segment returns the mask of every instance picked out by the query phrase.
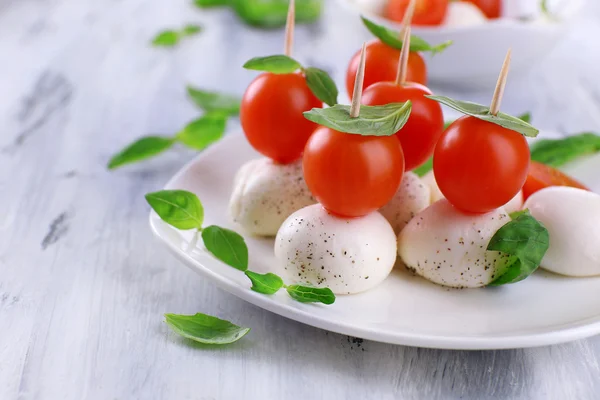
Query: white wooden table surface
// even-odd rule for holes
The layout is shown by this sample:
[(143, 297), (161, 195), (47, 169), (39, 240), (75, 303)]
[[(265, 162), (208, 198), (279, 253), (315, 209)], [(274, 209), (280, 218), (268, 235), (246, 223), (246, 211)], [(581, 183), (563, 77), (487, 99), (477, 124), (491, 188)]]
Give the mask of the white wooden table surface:
[[(144, 193), (160, 188), (194, 152), (179, 149), (154, 161), (110, 173), (104, 167), (111, 154), (144, 133), (173, 133), (199, 113), (185, 98), (185, 83), (240, 94), (254, 75), (239, 67), (250, 56), (280, 52), (281, 31), (267, 32), (245, 28), (227, 11), (199, 12), (183, 1), (115, 0), (0, 0), (0, 263), (0, 399), (225, 399), (316, 398), (341, 399), (600, 399), (600, 336), (559, 346), (507, 351), (448, 351), (419, 349), (357, 340), (299, 324), (254, 307), (222, 291), (184, 267), (156, 243), (148, 227)], [(598, 4), (586, 14), (555, 52), (532, 72), (518, 93), (507, 93), (507, 111), (532, 111), (536, 125), (565, 131), (600, 130), (600, 12)], [(296, 54), (299, 59), (330, 70), (340, 84), (347, 61), (365, 36), (360, 30), (347, 29), (356, 20), (330, 3), (321, 24), (297, 29)], [(227, 348), (193, 347), (168, 330), (161, 315), (166, 312), (194, 313), (200, 310), (253, 328), (249, 337)], [(186, 22), (201, 22), (206, 31), (172, 51), (150, 48), (147, 41), (161, 28), (182, 26)]]

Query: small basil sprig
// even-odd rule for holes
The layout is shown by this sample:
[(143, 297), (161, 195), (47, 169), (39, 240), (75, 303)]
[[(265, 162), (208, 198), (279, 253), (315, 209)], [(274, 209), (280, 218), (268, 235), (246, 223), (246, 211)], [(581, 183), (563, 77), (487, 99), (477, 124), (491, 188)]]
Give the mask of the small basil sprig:
[(427, 174), (427, 173), (433, 169), (433, 157), (430, 157), (425, 163), (418, 167), (413, 170), (413, 171), (417, 176), (422, 177)]
[(453, 100), (453, 99), (443, 96), (426, 95), (425, 97), (429, 98), (458, 111), (462, 113), (503, 127), (517, 132), (528, 137), (536, 137), (540, 131), (528, 123), (519, 118), (500, 112), (496, 115), (493, 115), (490, 111), (490, 107), (470, 102)]
[(531, 160), (539, 162), (557, 168), (562, 166), (580, 157), (595, 154), (600, 152), (600, 136), (593, 133), (584, 133), (560, 139), (543, 139), (536, 142), (531, 146)]
[[(402, 43), (400, 32), (392, 30), (384, 26), (376, 24), (376, 23), (362, 16), (361, 18), (364, 25), (370, 32), (384, 43), (389, 46), (399, 50), (402, 48)], [(415, 35), (411, 35), (410, 40), (410, 52), (431, 52), (432, 54), (436, 54), (442, 51), (452, 44), (452, 41), (447, 41), (443, 43), (433, 46), (423, 39)]]
[[(204, 216), (204, 209), (200, 200), (195, 194), (184, 190), (164, 190), (146, 194), (145, 198), (151, 207), (163, 221), (178, 229), (185, 230), (195, 229), (200, 232), (204, 245), (209, 252), (226, 264), (245, 273), (252, 283), (251, 290), (264, 294), (274, 294), (282, 288), (286, 288), (291, 297), (300, 302), (320, 302), (326, 304), (332, 304), (335, 300), (335, 296), (329, 288), (316, 288), (298, 285), (285, 285), (282, 278), (272, 273), (261, 274), (248, 270), (249, 257), (247, 246), (243, 237), (234, 231), (214, 225), (203, 228)], [(191, 243), (195, 244), (196, 236)]]
[(320, 69), (313, 67), (303, 67), (297, 60), (285, 55), (274, 55), (270, 56), (253, 58), (245, 63), (243, 67), (247, 69), (268, 72), (276, 74), (290, 74), (300, 69), (304, 74), (308, 87), (317, 98), (330, 106), (337, 104), (337, 99), (339, 92), (333, 80), (328, 73)]
[(165, 322), (177, 333), (184, 337), (200, 343), (207, 344), (220, 345), (229, 344), (237, 341), (247, 334), (250, 330), (250, 328), (241, 327), (230, 322), (216, 317), (201, 313), (197, 313), (193, 315), (165, 314)]
[(216, 111), (227, 114), (231, 116), (234, 116), (239, 114), (241, 103), (241, 99), (236, 96), (210, 91), (203, 90), (188, 85), (186, 89), (191, 100), (201, 109), (207, 112)]
[(152, 41), (152, 45), (160, 47), (173, 47), (179, 43), (182, 38), (194, 35), (200, 32), (202, 29), (199, 25), (189, 24), (184, 27), (180, 30), (165, 30), (160, 32), (154, 37)]
[(539, 266), (545, 254), (549, 247), (549, 234), (546, 228), (529, 213), (530, 212), (526, 210), (510, 216), (515, 218), (503, 226), (497, 231), (488, 244), (487, 250), (492, 251), (499, 251), (509, 256), (509, 264), (505, 272), (491, 283), (490, 286), (498, 286), (506, 284), (515, 283), (525, 279), (535, 271)]
[(165, 190), (146, 194), (145, 198), (152, 208), (162, 220), (178, 229), (184, 230), (195, 229), (200, 232), (206, 249), (218, 259), (239, 270), (244, 271), (248, 269), (248, 249), (242, 236), (228, 229), (213, 225), (203, 228), (204, 216), (204, 210), (200, 201), (196, 195), (190, 192), (182, 190)]
[(250, 271), (246, 271), (245, 273), (252, 283), (252, 290), (262, 294), (272, 295), (278, 292), (281, 288), (285, 288), (287, 292), (294, 300), (305, 303), (314, 303), (318, 302), (329, 305), (335, 303), (335, 294), (328, 288), (318, 288), (310, 286), (298, 285), (285, 285), (281, 277), (272, 273), (260, 274)]
[(305, 118), (311, 121), (338, 131), (348, 133), (369, 136), (388, 136), (392, 135), (402, 128), (409, 118), (412, 106), (412, 102), (408, 101), (403, 103), (392, 103), (381, 106), (361, 106), (359, 116), (354, 118), (350, 116), (350, 112), (351, 106), (339, 104), (328, 108), (314, 108), (310, 111), (304, 112)]

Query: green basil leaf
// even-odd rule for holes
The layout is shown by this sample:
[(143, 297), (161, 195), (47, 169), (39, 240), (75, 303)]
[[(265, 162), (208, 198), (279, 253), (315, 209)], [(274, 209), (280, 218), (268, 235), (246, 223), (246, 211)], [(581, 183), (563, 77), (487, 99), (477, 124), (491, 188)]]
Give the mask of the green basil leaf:
[(305, 118), (311, 121), (338, 131), (342, 132), (367, 136), (391, 136), (403, 127), (409, 118), (412, 106), (412, 102), (408, 101), (404, 103), (392, 103), (381, 106), (361, 106), (360, 111), (360, 115), (356, 118), (350, 117), (350, 106), (338, 104), (332, 107), (326, 108), (314, 108), (310, 111), (304, 112)]
[(146, 200), (163, 221), (181, 230), (196, 229), (201, 229), (204, 217), (204, 209), (198, 197), (193, 193), (182, 190), (165, 190), (156, 192), (145, 194)]
[(527, 123), (530, 123), (531, 121), (531, 113), (527, 112), (527, 113), (522, 114), (516, 117), (523, 121)]
[(198, 7), (199, 8), (207, 8), (225, 6), (229, 6), (230, 4), (230, 0), (194, 0), (194, 5)]
[(594, 154), (600, 152), (600, 136), (593, 133), (584, 133), (560, 139), (543, 139), (536, 142), (531, 146), (531, 160), (539, 162), (557, 168), (575, 160), (580, 157)]
[(115, 169), (124, 165), (150, 158), (159, 154), (170, 148), (174, 144), (174, 139), (172, 138), (157, 136), (142, 137), (129, 145), (111, 158), (107, 166), (110, 170)]
[(540, 131), (526, 122), (516, 117), (500, 112), (495, 116), (490, 113), (489, 107), (470, 102), (453, 100), (453, 99), (443, 96), (426, 95), (425, 97), (429, 98), (458, 111), (462, 113), (503, 127), (517, 132), (528, 137), (536, 137)]
[(213, 254), (216, 258), (237, 269), (243, 271), (247, 270), (248, 266), (248, 249), (242, 236), (235, 232), (215, 225), (212, 225), (202, 230), (202, 238), (205, 246), (209, 252)]
[(494, 251), (499, 251), (511, 256), (512, 264), (509, 265), (505, 273), (495, 279), (490, 285), (497, 286), (518, 282), (526, 278), (534, 272), (539, 266), (545, 254), (549, 247), (549, 234), (546, 228), (527, 211), (522, 213), (499, 229), (489, 242), (487, 250)]
[(426, 162), (412, 171), (413, 172), (420, 177), (422, 177), (426, 174), (433, 169), (433, 157), (430, 157)]
[(217, 111), (233, 116), (239, 114), (241, 102), (241, 98), (226, 94), (202, 90), (189, 86), (187, 88), (187, 92), (192, 101), (200, 108), (206, 112)]
[(309, 303), (318, 302), (329, 305), (334, 303), (336, 298), (334, 293), (328, 288), (317, 288), (308, 286), (296, 285), (287, 286), (287, 291), (290, 296), (295, 300), (304, 303)]
[[(289, 4), (288, 0), (230, 0), (232, 8), (236, 11), (237, 15), (247, 24), (262, 28), (276, 28), (285, 26)], [(296, 23), (311, 23), (316, 21), (320, 15), (323, 4), (323, 0), (296, 0), (295, 19)]]
[(243, 68), (253, 70), (270, 72), (276, 74), (283, 74), (292, 73), (302, 67), (300, 63), (292, 58), (284, 55), (274, 55), (272, 56), (252, 58), (243, 65)]
[(515, 211), (509, 214), (509, 217), (512, 219), (510, 220), (514, 220), (516, 219), (522, 215), (525, 215), (529, 213), (529, 210), (525, 209), (527, 210), (523, 210)]
[[(363, 16), (362, 19), (363, 23), (370, 32), (384, 43), (391, 47), (400, 50), (402, 47), (402, 42), (400, 32), (388, 28), (378, 24), (368, 19)], [(431, 52), (433, 55), (442, 51), (452, 44), (452, 41), (448, 41), (435, 46), (430, 45), (427, 41), (415, 35), (411, 35), (410, 46), (410, 52)]]
[(174, 47), (179, 41), (180, 37), (179, 33), (173, 30), (166, 30), (161, 32), (160, 32), (153, 38), (152, 43), (154, 46), (167, 47)]
[(247, 270), (244, 274), (251, 280), (252, 284), (251, 289), (256, 292), (269, 295), (274, 294), (282, 288), (284, 284), (282, 278), (277, 275), (272, 273), (260, 274)]
[(227, 117), (224, 113), (213, 111), (188, 124), (187, 126), (176, 135), (176, 139), (188, 147), (198, 150), (202, 150), (222, 138), (226, 128)]
[(334, 81), (326, 72), (320, 69), (312, 67), (304, 69), (307, 85), (315, 96), (329, 106), (333, 106), (337, 104), (338, 90)]
[(194, 24), (188, 24), (182, 29), (181, 34), (188, 36), (194, 35), (198, 33), (202, 30), (201, 26)]
[(165, 314), (165, 322), (177, 333), (186, 338), (205, 344), (211, 344), (220, 345), (229, 344), (237, 341), (247, 334), (250, 330), (250, 328), (241, 327), (230, 322), (210, 315), (199, 313), (193, 315)]

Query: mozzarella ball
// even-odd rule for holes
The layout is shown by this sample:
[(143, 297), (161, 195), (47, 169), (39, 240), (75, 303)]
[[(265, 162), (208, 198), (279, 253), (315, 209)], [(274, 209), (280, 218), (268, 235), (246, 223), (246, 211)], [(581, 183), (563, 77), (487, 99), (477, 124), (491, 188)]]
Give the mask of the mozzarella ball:
[[(437, 201), (446, 198), (440, 190), (434, 176), (433, 169), (421, 178), (429, 187), (431, 194), (431, 204)], [(520, 190), (508, 203), (503, 206), (506, 212), (510, 214), (510, 213), (521, 210), (523, 205), (523, 194)]]
[(351, 0), (362, 12), (379, 15), (384, 15), (385, 9), (389, 0)]
[(433, 204), (413, 218), (400, 234), (398, 240), (398, 253), (407, 267), (423, 277), (440, 285), (459, 288), (474, 288), (486, 286), (506, 271), (508, 256), (499, 252), (486, 250), (489, 242), (498, 229), (511, 220), (503, 208), (484, 214), (466, 214), (453, 207), (447, 200), (443, 199)]
[(524, 208), (529, 209), (533, 217), (545, 226), (549, 233), (550, 245), (541, 263), (541, 268), (563, 275), (580, 277), (600, 275), (600, 195), (580, 189), (565, 187), (550, 187), (535, 193), (529, 197), (525, 203)]
[(383, 281), (393, 268), (396, 258), (396, 237), (391, 226), (381, 214), (374, 212), (366, 216), (357, 218), (344, 218), (332, 215), (319, 204), (303, 208), (291, 215), (282, 225), (275, 240), (275, 256), (278, 262), (278, 272), (286, 283), (308, 284), (318, 287), (329, 287), (335, 294), (351, 294), (369, 290)]
[(434, 174), (432, 169), (420, 179), (424, 182), (429, 186), (431, 195), (431, 204), (437, 201), (445, 198), (438, 186)]
[(423, 182), (417, 175), (411, 172), (404, 173), (404, 175), (400, 186), (397, 192), (391, 200), (383, 207), (379, 211), (387, 220), (393, 228), (396, 235), (400, 232), (409, 221), (418, 213), (430, 205), (431, 192), (428, 185)]
[(277, 164), (267, 158), (261, 158), (247, 163), (240, 168), (234, 180), (234, 187), (229, 205), (229, 210), (232, 220), (240, 225), (251, 234), (262, 236), (275, 236), (279, 228), (285, 219), (294, 212), (306, 206), (316, 202), (309, 190), (303, 177), (301, 161), (285, 165)]
[(472, 3), (464, 1), (454, 1), (449, 3), (447, 14), (443, 25), (450, 26), (470, 26), (479, 25), (487, 22), (487, 18), (483, 12), (476, 6)]

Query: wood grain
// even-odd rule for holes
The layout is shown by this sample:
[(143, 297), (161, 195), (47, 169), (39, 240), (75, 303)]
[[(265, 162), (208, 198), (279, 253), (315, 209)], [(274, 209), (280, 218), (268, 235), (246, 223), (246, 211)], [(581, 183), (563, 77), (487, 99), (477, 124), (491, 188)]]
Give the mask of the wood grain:
[[(10, 1), (0, 2), (0, 209), (0, 395), (0, 399), (267, 399), (271, 398), (418, 399), (597, 399), (600, 395), (600, 337), (557, 346), (523, 350), (475, 352), (431, 350), (387, 345), (345, 337), (303, 325), (263, 311), (217, 289), (181, 265), (151, 238), (143, 194), (159, 188), (194, 152), (178, 149), (153, 161), (110, 173), (104, 168), (111, 154), (142, 134), (172, 134), (199, 113), (185, 98), (186, 83), (240, 94), (254, 75), (239, 67), (252, 56), (280, 52), (284, 31), (265, 32), (241, 27), (228, 11), (195, 11), (187, 2), (82, 0)], [(595, 4), (556, 51), (531, 72), (518, 94), (505, 93), (506, 111), (531, 111), (538, 126), (570, 132), (600, 129), (600, 54), (596, 38), (600, 35), (600, 7)], [(328, 2), (325, 19), (313, 27), (297, 26), (295, 56), (300, 60), (332, 72), (337, 82), (343, 82), (345, 64), (367, 36), (336, 3)], [(193, 313), (200, 310), (253, 328), (252, 334), (231, 347), (215, 348), (191, 345), (168, 330), (161, 317), (164, 312)], [(152, 48), (147, 43), (159, 29), (181, 26), (189, 21), (204, 24), (204, 32), (173, 50)]]

